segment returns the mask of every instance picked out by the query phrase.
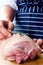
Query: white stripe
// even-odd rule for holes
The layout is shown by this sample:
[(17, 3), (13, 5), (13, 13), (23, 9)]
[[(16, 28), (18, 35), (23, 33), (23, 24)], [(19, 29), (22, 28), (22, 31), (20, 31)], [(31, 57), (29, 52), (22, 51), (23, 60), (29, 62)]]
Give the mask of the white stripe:
[(30, 22), (35, 23), (42, 23), (43, 25), (43, 22), (39, 21), (19, 21), (21, 22), (25, 22), (23, 23), (28, 22), (29, 22), (32, 23)]
[[(32, 23), (30, 22), (35, 23), (42, 23), (43, 25), (43, 22), (39, 21), (29, 21), (28, 22)], [(26, 22), (27, 22), (27, 21), (26, 21)]]
[(43, 36), (43, 35), (37, 34), (30, 34), (32, 35), (39, 36)]
[(29, 13), (31, 10), (31, 6), (29, 9)]
[(27, 7), (26, 6), (25, 13), (27, 11)]
[(33, 13), (35, 10), (35, 5), (33, 8)]
[(14, 28), (17, 30), (21, 30), (26, 31), (24, 30), (29, 31), (34, 31), (39, 32), (43, 32), (43, 30), (38, 30), (30, 29), (32, 30), (28, 29), (20, 29)]
[(31, 13), (25, 12), (27, 13), (24, 12), (22, 13), (17, 14), (19, 15), (24, 14), (32, 14), (39, 15), (43, 15), (43, 13)]
[(43, 30), (33, 30), (35, 29), (31, 30), (33, 29), (29, 30), (30, 31), (42, 32), (43, 32)]
[(22, 10), (23, 13), (24, 9), (24, 7)]
[(29, 25), (31, 27), (43, 27), (43, 26), (41, 26)]
[[(30, 34), (32, 35), (39, 36), (43, 36), (43, 35), (39, 34)], [(28, 35), (30, 35), (29, 33)]]
[(24, 29), (14, 28), (17, 30), (21, 30), (28, 31), (30, 29)]
[(18, 26), (26, 26), (26, 27), (30, 25), (15, 25)]
[(39, 26), (31, 25), (15, 25), (18, 26), (24, 26), (35, 27), (43, 27), (43, 26)]
[(24, 4), (26, 3), (20, 3), (19, 6)]
[(25, 16), (27, 17), (24, 16), (20, 17), (20, 16), (17, 18), (31, 18), (35, 19), (33, 18), (38, 19), (43, 19), (43, 17), (29, 17)]

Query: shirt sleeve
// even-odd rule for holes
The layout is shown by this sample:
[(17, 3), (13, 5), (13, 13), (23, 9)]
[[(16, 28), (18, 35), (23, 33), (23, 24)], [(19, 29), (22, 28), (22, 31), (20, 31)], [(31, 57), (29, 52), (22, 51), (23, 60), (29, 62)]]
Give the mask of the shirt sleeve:
[(14, 10), (18, 10), (18, 8), (16, 2), (18, 0), (1, 0), (0, 2), (1, 6), (7, 5), (11, 6)]

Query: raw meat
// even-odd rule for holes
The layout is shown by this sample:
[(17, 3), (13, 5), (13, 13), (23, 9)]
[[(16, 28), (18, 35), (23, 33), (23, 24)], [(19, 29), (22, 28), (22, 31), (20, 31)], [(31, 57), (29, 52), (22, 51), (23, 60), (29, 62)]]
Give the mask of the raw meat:
[(40, 50), (35, 43), (36, 42), (32, 42), (34, 41), (29, 37), (24, 34), (18, 34), (20, 33), (16, 34), (15, 34), (11, 37), (7, 39), (2, 43), (1, 48), (2, 53), (3, 57), (11, 61), (15, 61), (14, 60), (18, 63), (22, 63), (20, 62), (30, 60), (36, 59), (35, 58), (40, 52)]

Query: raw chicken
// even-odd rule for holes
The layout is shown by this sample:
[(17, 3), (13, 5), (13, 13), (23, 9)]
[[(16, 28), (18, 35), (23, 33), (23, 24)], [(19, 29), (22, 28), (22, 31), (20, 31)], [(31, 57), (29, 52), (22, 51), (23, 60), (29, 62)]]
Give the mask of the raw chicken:
[(17, 33), (19, 34), (14, 34), (13, 36), (9, 38), (4, 41), (3, 42), (1, 46), (1, 49), (3, 57), (9, 60), (10, 61), (14, 61), (14, 59), (17, 63), (21, 63), (23, 61), (31, 60), (35, 59), (35, 58), (38, 54), (39, 56), (40, 50), (35, 43), (36, 42), (32, 42), (34, 41), (29, 37), (24, 34)]

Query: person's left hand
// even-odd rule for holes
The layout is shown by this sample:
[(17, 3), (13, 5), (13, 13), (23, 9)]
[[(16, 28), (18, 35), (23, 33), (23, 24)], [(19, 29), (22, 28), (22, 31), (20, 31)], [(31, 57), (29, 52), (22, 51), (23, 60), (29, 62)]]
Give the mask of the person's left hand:
[(34, 43), (35, 41), (37, 45), (38, 44), (40, 47), (41, 48), (43, 49), (43, 39), (33, 39)]

